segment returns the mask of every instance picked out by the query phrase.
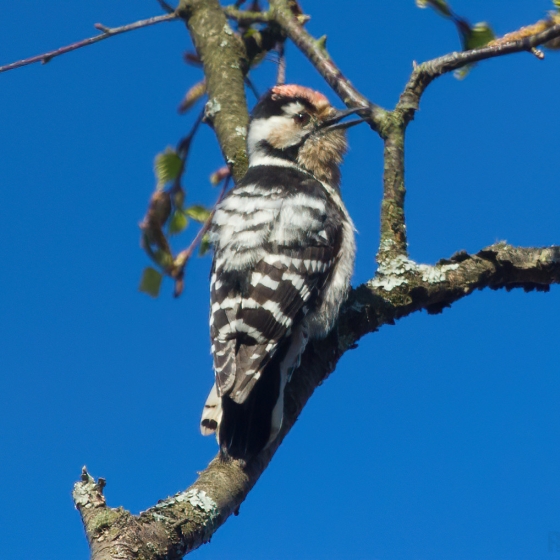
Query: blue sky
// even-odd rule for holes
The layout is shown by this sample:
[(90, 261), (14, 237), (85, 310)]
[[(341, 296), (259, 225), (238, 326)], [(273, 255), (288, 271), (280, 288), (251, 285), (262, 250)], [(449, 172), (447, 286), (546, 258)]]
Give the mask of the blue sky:
[[(72, 509), (71, 488), (85, 463), (93, 475), (107, 478), (107, 503), (137, 512), (188, 486), (216, 452), (216, 442), (198, 435), (199, 414), (212, 380), (207, 321), (209, 257), (189, 264), (185, 294), (175, 301), (168, 281), (156, 301), (136, 291), (147, 258), (140, 249), (138, 225), (155, 184), (152, 170), (154, 154), (173, 144), (190, 128), (194, 115), (178, 116), (175, 110), (186, 90), (202, 73), (181, 61), (191, 42), (181, 23), (170, 23), (120, 36), (40, 65), (0, 75), (2, 122), (0, 181), (0, 260), (0, 451), (2, 558), (85, 559), (89, 555), (77, 512)], [(560, 532), (560, 431), (558, 335), (559, 288), (548, 293), (478, 292), (437, 316), (414, 315), (363, 339), (317, 392), (236, 518), (232, 518), (193, 558), (428, 560), (539, 560), (560, 558), (560, 548), (549, 551), (550, 533)], [(429, 87), (406, 141), (407, 218), (411, 258), (430, 264), (461, 249), (475, 251), (500, 239), (523, 246), (560, 244), (558, 172), (560, 57), (550, 52), (543, 63), (527, 53), (482, 63), (462, 83), (447, 75)], [(302, 0), (312, 34), (329, 36), (329, 51), (353, 83), (374, 102), (392, 108), (416, 60), (423, 61), (459, 48), (455, 28), (431, 11), (417, 9), (412, 0), (393, 2)], [(94, 35), (93, 24), (120, 25), (160, 13), (155, 0), (78, 2), (21, 0), (3, 5), (1, 65)], [(359, 231), (355, 285), (374, 274), (382, 174), (381, 141), (363, 126), (350, 130), (351, 149), (343, 169), (343, 194)], [(539, 19), (551, 6), (550, 0), (454, 1), (453, 8), (473, 21), (488, 20), (500, 34)], [(210, 204), (216, 197), (207, 176), (223, 163), (211, 130), (203, 129), (195, 142), (186, 180), (189, 202)], [(289, 46), (287, 80), (320, 89), (340, 105), (305, 60)], [(261, 92), (274, 82), (275, 65), (267, 61), (254, 76)], [(185, 246), (196, 231), (190, 227), (175, 247)]]

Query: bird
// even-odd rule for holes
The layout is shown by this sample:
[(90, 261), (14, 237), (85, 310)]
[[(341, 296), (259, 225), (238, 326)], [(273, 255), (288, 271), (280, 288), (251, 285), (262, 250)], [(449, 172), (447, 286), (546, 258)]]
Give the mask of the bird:
[(309, 340), (324, 338), (331, 331), (349, 289), (355, 258), (355, 228), (340, 195), (340, 165), (347, 148), (345, 129), (364, 120), (342, 121), (345, 117), (364, 109), (335, 110), (322, 93), (300, 85), (289, 84), (274, 86), (260, 98), (252, 112), (247, 132), (248, 171), (216, 207), (209, 230), (209, 239), (214, 251), (210, 280), (210, 329), (215, 381), (203, 410), (200, 428), (203, 435), (216, 434), (222, 457), (249, 461), (275, 440), (282, 426), (285, 388)]

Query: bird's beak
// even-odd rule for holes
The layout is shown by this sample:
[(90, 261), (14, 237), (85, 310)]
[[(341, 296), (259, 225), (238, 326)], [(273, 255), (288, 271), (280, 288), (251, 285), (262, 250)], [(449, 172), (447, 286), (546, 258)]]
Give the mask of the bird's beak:
[(329, 131), (341, 129), (346, 129), (366, 121), (362, 118), (344, 122), (339, 122), (346, 117), (350, 115), (355, 114), (361, 111), (367, 110), (367, 107), (360, 107), (356, 108), (336, 111), (335, 114), (325, 121), (321, 123), (319, 130), (324, 131)]

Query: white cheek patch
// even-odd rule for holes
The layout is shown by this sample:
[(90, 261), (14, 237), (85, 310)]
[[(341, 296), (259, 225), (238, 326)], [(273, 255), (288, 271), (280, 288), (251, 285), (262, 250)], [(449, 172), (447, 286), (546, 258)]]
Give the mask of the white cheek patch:
[(281, 116), (274, 116), (264, 119), (256, 119), (251, 122), (248, 135), (247, 142), (249, 157), (259, 154), (258, 143), (264, 140), (270, 144), (275, 148), (282, 149), (298, 144), (305, 134), (304, 130), (294, 124), (293, 116), (304, 110), (303, 104), (298, 103), (292, 103), (283, 109), (286, 114)]
[(268, 140), (273, 131), (277, 131), (279, 128), (283, 128), (289, 122), (289, 118), (286, 116), (274, 116), (264, 119), (256, 119), (251, 122), (247, 140), (248, 150), (250, 155), (255, 153), (257, 144), (263, 140)]

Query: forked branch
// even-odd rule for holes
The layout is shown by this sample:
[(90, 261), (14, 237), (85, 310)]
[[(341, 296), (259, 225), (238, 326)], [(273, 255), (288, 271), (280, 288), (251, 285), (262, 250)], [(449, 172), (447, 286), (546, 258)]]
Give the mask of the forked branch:
[(488, 59), (506, 55), (529, 51), (560, 37), (560, 21), (554, 24), (552, 20), (542, 20), (550, 21), (550, 25), (543, 31), (516, 39), (520, 35), (522, 30), (508, 34), (504, 38), (496, 40), (486, 46), (468, 51), (451, 53), (423, 63), (415, 68), (401, 96), (395, 110), (399, 112), (406, 125), (414, 117), (414, 113), (418, 109), (421, 96), (432, 81), (438, 77), (473, 63)]
[[(394, 110), (386, 113), (380, 129), (385, 145), (383, 198), (381, 212), (381, 230), (380, 243), (377, 255), (377, 261), (381, 267), (389, 266), (394, 259), (408, 256), (404, 205), (405, 199), (404, 154), (406, 129), (419, 106), (420, 99), (426, 88), (435, 78), (478, 61), (525, 51), (530, 51), (538, 46), (560, 37), (560, 25), (554, 20), (544, 20), (533, 26), (512, 33), (481, 48), (468, 51), (451, 53), (416, 66)], [(541, 30), (544, 26), (546, 29), (533, 35), (526, 35), (526, 29)]]

